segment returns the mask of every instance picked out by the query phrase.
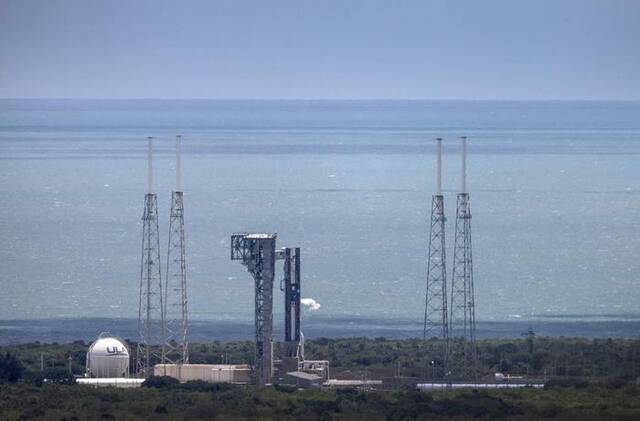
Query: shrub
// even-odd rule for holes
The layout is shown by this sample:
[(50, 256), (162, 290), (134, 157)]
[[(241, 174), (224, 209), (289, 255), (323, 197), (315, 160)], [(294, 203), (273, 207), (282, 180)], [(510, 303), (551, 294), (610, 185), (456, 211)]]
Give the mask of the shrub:
[(629, 382), (626, 378), (622, 377), (613, 377), (608, 379), (607, 378), (606, 384), (607, 388), (611, 388), (616, 389), (621, 388), (629, 384)]
[(178, 380), (172, 377), (166, 376), (152, 376), (144, 381), (142, 384), (143, 387), (164, 388), (170, 388), (178, 386), (180, 384)]
[(11, 354), (7, 352), (4, 357), (0, 359), (0, 381), (2, 380), (7, 381), (13, 383), (21, 379), (24, 370), (22, 364)]
[(292, 393), (297, 391), (297, 388), (294, 386), (289, 385), (275, 384), (274, 387), (274, 389), (280, 392), (285, 393)]
[(562, 388), (569, 388), (580, 389), (588, 387), (591, 384), (586, 380), (582, 379), (560, 378), (552, 379), (548, 381), (545, 385), (545, 389)]
[(234, 386), (230, 384), (224, 383), (211, 383), (200, 380), (192, 380), (180, 385), (181, 388), (189, 391), (212, 392), (222, 392), (230, 390), (234, 388)]

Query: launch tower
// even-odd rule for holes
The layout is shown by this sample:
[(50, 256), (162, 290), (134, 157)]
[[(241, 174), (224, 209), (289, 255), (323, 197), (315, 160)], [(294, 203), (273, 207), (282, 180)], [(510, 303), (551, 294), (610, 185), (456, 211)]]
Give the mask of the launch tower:
[(272, 382), (273, 370), (273, 289), (276, 252), (275, 248), (276, 234), (262, 233), (239, 233), (231, 235), (231, 260), (239, 260), (245, 265), (255, 281), (255, 343), (254, 374), (256, 386), (264, 386)]

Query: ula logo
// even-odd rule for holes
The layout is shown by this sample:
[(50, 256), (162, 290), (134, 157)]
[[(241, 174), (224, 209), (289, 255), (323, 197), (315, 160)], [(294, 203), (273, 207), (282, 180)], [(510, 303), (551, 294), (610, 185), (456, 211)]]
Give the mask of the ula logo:
[(113, 355), (117, 355), (124, 354), (126, 350), (123, 348), (119, 350), (116, 346), (111, 347), (107, 346), (106, 349), (107, 353)]

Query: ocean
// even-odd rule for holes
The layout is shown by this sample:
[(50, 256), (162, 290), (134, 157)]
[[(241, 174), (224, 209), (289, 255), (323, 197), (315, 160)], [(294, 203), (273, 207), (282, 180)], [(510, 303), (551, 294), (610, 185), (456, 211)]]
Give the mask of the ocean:
[[(229, 259), (229, 234), (239, 231), (278, 232), (278, 246), (302, 247), (302, 296), (317, 300), (319, 310), (303, 309), (303, 328), (312, 336), (418, 336), (423, 318), (430, 201), (435, 188), (434, 137), (444, 137), (444, 189), (450, 269), (456, 198), (460, 183), (460, 147), (457, 136), (469, 136), (468, 179), (472, 214), (476, 312), (481, 334), (499, 336), (508, 331), (514, 336), (530, 325), (551, 335), (637, 336), (640, 319), (640, 102), (362, 101), (66, 100), (0, 100), (0, 192), (4, 205), (0, 217), (0, 343), (93, 337), (104, 330), (127, 330), (137, 316), (142, 207), (146, 185), (146, 136), (156, 136), (156, 183), (159, 203), (162, 253), (166, 253), (169, 206), (175, 178), (174, 138), (182, 134), (190, 317), (203, 339), (250, 337), (253, 314), (253, 282), (243, 266)], [(276, 281), (275, 321), (279, 329), (283, 303)]]

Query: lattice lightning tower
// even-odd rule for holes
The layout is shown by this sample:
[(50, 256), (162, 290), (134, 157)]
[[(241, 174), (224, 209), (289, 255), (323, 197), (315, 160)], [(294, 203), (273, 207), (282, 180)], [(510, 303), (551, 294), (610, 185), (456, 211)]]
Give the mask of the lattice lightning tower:
[(142, 218), (143, 224), (142, 248), (140, 280), (139, 311), (138, 325), (139, 335), (139, 340), (136, 351), (136, 369), (139, 376), (146, 377), (151, 377), (154, 364), (160, 362), (164, 352), (162, 348), (158, 351), (152, 346), (164, 343), (164, 317), (159, 238), (157, 200), (157, 195), (153, 193), (153, 138), (148, 136), (148, 191), (145, 195), (144, 213)]
[(183, 194), (181, 182), (181, 136), (177, 135), (176, 140), (176, 190), (172, 192), (167, 259), (167, 268), (165, 280), (165, 313), (164, 317), (165, 323), (165, 336), (163, 362), (169, 364), (185, 364), (189, 362), (188, 347), (187, 281), (185, 245), (184, 215)]
[(427, 272), (425, 306), (423, 335), (425, 340), (431, 337), (438, 337), (442, 339), (441, 366), (442, 370), (438, 370), (440, 375), (445, 375), (447, 371), (448, 343), (447, 285), (446, 278), (445, 227), (444, 205), (443, 201), (441, 175), (442, 171), (442, 138), (436, 138), (437, 150), (437, 189), (436, 194), (432, 196), (432, 202)]
[(461, 191), (457, 196), (457, 203), (452, 281), (451, 288), (450, 324), (451, 328), (450, 336), (457, 338), (451, 347), (452, 375), (468, 379), (477, 377), (477, 358), (475, 308), (473, 277), (473, 265), (471, 239), (471, 216), (469, 200), (466, 184), (466, 167), (467, 139), (464, 135), (461, 139), (462, 153), (462, 180)]

